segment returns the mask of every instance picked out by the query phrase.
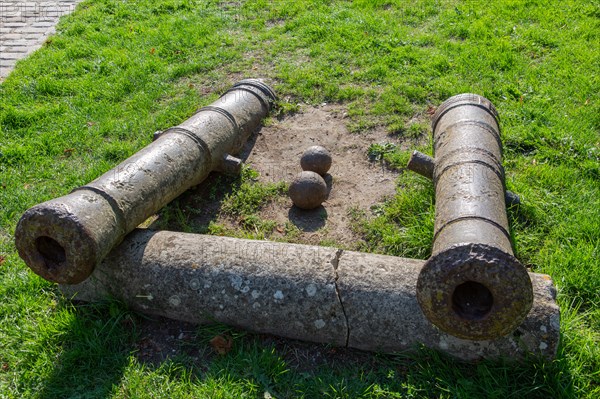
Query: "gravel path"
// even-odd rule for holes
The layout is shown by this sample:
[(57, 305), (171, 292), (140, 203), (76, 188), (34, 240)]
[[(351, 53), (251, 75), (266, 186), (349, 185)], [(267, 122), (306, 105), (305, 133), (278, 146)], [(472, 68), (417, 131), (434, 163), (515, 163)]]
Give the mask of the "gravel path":
[(27, 1), (12, 1), (0, 0), (0, 81), (7, 77), (14, 67), (18, 60), (24, 58), (42, 45), (49, 35), (55, 32), (55, 26), (61, 16), (72, 12), (81, 0)]

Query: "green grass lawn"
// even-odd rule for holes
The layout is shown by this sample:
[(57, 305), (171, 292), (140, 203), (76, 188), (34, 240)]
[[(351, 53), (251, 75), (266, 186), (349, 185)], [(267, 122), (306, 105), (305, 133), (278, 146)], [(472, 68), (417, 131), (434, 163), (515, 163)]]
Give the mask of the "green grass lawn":
[[(155, 0), (151, 1), (86, 0), (58, 25), (58, 34), (16, 68), (0, 88), (0, 398), (226, 398), (301, 397), (382, 397), (515, 397), (600, 397), (600, 3), (596, 0), (477, 0), (237, 1)], [(216, 329), (199, 328), (193, 346), (205, 355), (196, 360), (183, 351), (157, 366), (139, 361), (134, 352), (139, 316), (114, 303), (74, 307), (58, 294), (56, 287), (31, 273), (17, 255), (12, 238), (18, 217), (29, 207), (85, 184), (150, 142), (153, 132), (179, 123), (242, 77), (268, 77), (281, 98), (271, 124), (297, 110), (299, 104), (340, 103), (348, 109), (348, 126), (354, 135), (382, 125), (392, 134), (420, 143), (429, 141), (428, 110), (457, 93), (474, 92), (490, 98), (501, 114), (508, 188), (523, 197), (523, 205), (509, 209), (516, 256), (533, 271), (551, 274), (558, 288), (562, 317), (560, 351), (555, 361), (461, 363), (424, 349), (411, 355), (354, 357), (328, 361), (309, 371), (290, 363), (278, 347), (252, 334), (234, 332), (234, 349), (225, 356), (214, 356), (208, 343)], [(423, 258), (430, 255), (433, 224), (433, 191), (430, 182), (409, 173), (399, 174), (397, 196), (369, 214), (353, 213), (356, 230), (364, 237), (360, 250)], [(285, 194), (285, 187), (254, 184), (250, 170), (240, 178), (213, 181), (215, 192), (233, 186), (224, 196), (222, 212), (241, 215), (252, 222), (233, 232), (213, 223), (204, 232), (266, 238), (275, 225), (255, 216), (264, 203)], [(391, 168), (403, 168), (409, 153), (390, 146), (372, 149)], [(162, 214), (167, 226), (188, 230), (182, 211), (173, 203)], [(431, 153), (430, 145), (418, 148)]]

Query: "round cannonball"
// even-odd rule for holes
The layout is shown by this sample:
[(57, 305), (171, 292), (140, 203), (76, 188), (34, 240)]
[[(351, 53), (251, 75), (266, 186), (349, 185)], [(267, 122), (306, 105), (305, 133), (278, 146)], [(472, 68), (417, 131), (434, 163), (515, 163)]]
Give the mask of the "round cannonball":
[(321, 146), (311, 146), (304, 152), (300, 160), (301, 166), (304, 171), (312, 171), (317, 173), (323, 176), (327, 173), (330, 168), (332, 163), (332, 159), (331, 155), (328, 150)]
[(328, 193), (326, 181), (317, 173), (310, 171), (302, 171), (291, 184), (289, 188), (289, 195), (295, 205), (299, 208), (307, 210), (319, 207), (327, 198)]

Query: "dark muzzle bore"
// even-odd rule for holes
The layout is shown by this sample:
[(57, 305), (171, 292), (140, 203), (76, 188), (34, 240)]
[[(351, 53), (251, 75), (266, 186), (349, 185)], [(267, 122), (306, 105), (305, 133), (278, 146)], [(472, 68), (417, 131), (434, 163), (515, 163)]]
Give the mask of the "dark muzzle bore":
[(435, 186), (436, 208), (433, 249), (431, 257), (420, 272), (417, 285), (417, 297), (423, 311), (428, 319), (443, 331), (464, 339), (485, 340), (497, 338), (511, 333), (521, 324), (531, 308), (533, 300), (532, 284), (526, 270), (513, 255), (508, 228), (498, 112), (488, 99), (474, 94), (462, 94), (451, 98), (439, 107), (432, 120), (435, 161), (433, 176)]
[(25, 212), (16, 227), (15, 240), (19, 254), (33, 271), (48, 280), (66, 284), (76, 284), (87, 278), (96, 266), (123, 237), (165, 205), (188, 189), (202, 182), (212, 170), (222, 171), (239, 170), (239, 160), (231, 156), (239, 151), (252, 132), (256, 130), (270, 110), (276, 98), (272, 89), (260, 80), (248, 79), (237, 83), (214, 103), (201, 109), (188, 120), (157, 135), (156, 140), (99, 178), (65, 196), (39, 204)]

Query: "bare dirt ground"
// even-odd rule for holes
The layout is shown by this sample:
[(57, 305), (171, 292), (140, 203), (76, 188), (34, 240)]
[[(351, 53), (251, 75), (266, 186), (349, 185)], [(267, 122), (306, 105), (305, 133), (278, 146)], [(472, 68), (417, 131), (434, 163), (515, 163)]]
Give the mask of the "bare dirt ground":
[(368, 210), (373, 206), (394, 195), (397, 174), (368, 159), (367, 150), (371, 144), (389, 142), (400, 144), (397, 138), (388, 135), (381, 129), (358, 133), (350, 133), (346, 127), (346, 112), (342, 107), (333, 105), (323, 105), (316, 107), (306, 107), (296, 114), (261, 129), (250, 148), (246, 148), (247, 156), (246, 163), (260, 174), (259, 181), (266, 183), (284, 181), (290, 183), (300, 171), (300, 157), (307, 148), (314, 145), (320, 145), (328, 149), (332, 155), (333, 163), (326, 180), (330, 188), (329, 197), (322, 207), (309, 211), (302, 210), (293, 206), (289, 198), (271, 202), (261, 210), (260, 216), (264, 219), (277, 221), (276, 235), (284, 230), (286, 222), (292, 222), (301, 232), (297, 242), (316, 244), (326, 240), (345, 247), (357, 240), (350, 227), (349, 213), (354, 209)]

